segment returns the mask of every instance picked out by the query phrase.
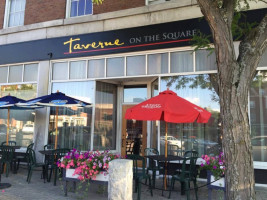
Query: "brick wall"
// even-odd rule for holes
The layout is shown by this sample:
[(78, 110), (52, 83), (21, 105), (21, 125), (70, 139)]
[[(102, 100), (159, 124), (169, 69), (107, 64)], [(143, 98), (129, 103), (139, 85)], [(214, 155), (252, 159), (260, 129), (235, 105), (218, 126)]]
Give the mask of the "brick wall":
[[(30, 24), (42, 22), (59, 19), (63, 19), (65, 18), (66, 4), (66, 0), (27, 0), (26, 2), (25, 15), (24, 23), (25, 25)], [(4, 0), (0, 0), (1, 1), (6, 1)]]
[(145, 6), (145, 0), (104, 0), (103, 4), (98, 5), (94, 4), (93, 7), (93, 14), (97, 14), (109, 12), (120, 10), (121, 10), (138, 7)]
[[(26, 3), (25, 12), (24, 25), (32, 24), (42, 22), (59, 19), (63, 19), (65, 18), (66, 6), (66, 0), (27, 0)], [(145, 4), (145, 0), (104, 0), (103, 4), (98, 5), (94, 4), (93, 7), (93, 14), (97, 14), (115, 11), (138, 7), (146, 5)], [(5, 4), (6, 0), (0, 0), (0, 29), (4, 28), (3, 27), (5, 10)]]
[(4, 22), (5, 8), (5, 4), (6, 0), (0, 0), (0, 29), (4, 28), (3, 27)]

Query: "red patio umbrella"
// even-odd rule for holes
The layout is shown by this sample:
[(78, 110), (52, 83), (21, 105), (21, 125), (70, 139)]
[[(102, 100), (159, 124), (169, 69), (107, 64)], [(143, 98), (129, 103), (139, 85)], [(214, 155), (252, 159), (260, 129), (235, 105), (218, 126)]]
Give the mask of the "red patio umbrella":
[[(127, 110), (125, 115), (125, 119), (146, 120), (153, 121), (157, 120), (161, 120), (166, 122), (165, 140), (165, 157), (167, 158), (167, 122), (174, 123), (192, 123), (196, 121), (198, 123), (207, 123), (211, 115), (211, 113), (200, 107), (180, 97), (174, 92), (168, 89), (167, 90), (159, 93), (160, 94), (128, 109)], [(165, 190), (166, 188), (166, 171), (165, 169)]]

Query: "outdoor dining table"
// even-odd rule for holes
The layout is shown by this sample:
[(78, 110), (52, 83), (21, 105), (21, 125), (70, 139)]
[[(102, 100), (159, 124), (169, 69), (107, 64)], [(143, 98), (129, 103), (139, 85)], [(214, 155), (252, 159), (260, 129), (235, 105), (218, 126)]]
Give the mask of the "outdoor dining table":
[[(11, 147), (15, 149), (20, 149), (22, 147), (20, 146), (12, 146), (8, 145), (8, 147)], [(4, 146), (6, 146), (5, 144)], [(0, 148), (1, 150), (1, 146)]]
[(39, 152), (44, 155), (48, 155), (48, 156), (52, 155), (52, 154), (54, 150), (55, 149), (51, 149), (47, 150), (40, 150)]
[[(181, 168), (181, 164), (184, 159), (184, 157), (172, 155), (168, 155), (166, 158), (165, 155), (146, 155), (148, 156), (143, 156), (149, 159), (151, 159), (158, 162), (159, 166), (161, 164), (163, 164), (163, 173), (164, 175), (166, 169), (167, 171), (167, 175), (172, 175), (170, 165), (175, 162), (171, 162), (174, 161), (178, 161), (178, 170), (180, 166)], [(181, 186), (181, 193), (182, 195), (185, 194), (184, 187), (183, 183)], [(162, 192), (162, 196), (165, 189), (163, 187)], [(165, 162), (167, 163), (167, 168), (164, 167), (166, 167)]]

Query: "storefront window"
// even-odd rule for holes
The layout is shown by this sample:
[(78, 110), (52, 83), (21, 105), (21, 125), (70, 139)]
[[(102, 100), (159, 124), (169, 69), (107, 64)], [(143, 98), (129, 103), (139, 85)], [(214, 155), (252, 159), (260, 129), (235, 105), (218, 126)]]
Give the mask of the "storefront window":
[(68, 63), (66, 62), (58, 62), (60, 63), (55, 63), (53, 64), (52, 77), (53, 80), (67, 80), (69, 79), (68, 74), (69, 74)]
[(126, 63), (127, 69), (127, 76), (141, 75), (145, 75), (146, 73), (146, 58), (143, 54), (142, 56), (133, 56), (127, 57), (127, 65)]
[(118, 57), (120, 58), (111, 58), (107, 59), (107, 77), (113, 77), (124, 76), (124, 59), (126, 58), (122, 57)]
[(9, 83), (23, 82), (22, 81), (22, 74), (23, 66), (21, 65), (17, 65), (19, 66), (10, 66), (9, 69)]
[[(207, 124), (199, 124), (195, 123), (183, 124), (168, 123), (168, 153), (171, 154), (176, 155), (185, 151), (194, 149), (198, 151), (199, 155), (206, 154), (216, 154), (219, 152), (221, 144), (220, 133), (220, 125), (221, 125), (219, 117), (220, 112), (219, 99), (217, 94), (213, 88), (209, 76), (214, 76), (206, 74), (204, 75), (193, 75), (185, 76), (167, 77), (161, 79), (161, 91), (167, 90), (167, 87), (177, 93), (177, 95), (209, 111), (212, 115)], [(165, 133), (165, 122), (161, 122), (160, 139), (160, 153), (164, 155)]]
[(24, 82), (37, 81), (38, 69), (38, 64), (28, 64), (24, 66), (24, 78), (23, 80)]
[(200, 50), (196, 51), (196, 71), (201, 71), (216, 70), (217, 68), (215, 55), (215, 51), (211, 52), (207, 50)]
[(8, 71), (8, 67), (0, 67), (0, 83), (7, 83)]
[[(35, 110), (12, 110), (12, 107), (10, 110), (10, 118), (9, 141), (15, 141), (18, 146), (26, 147), (33, 142), (34, 124)], [(4, 85), (0, 86), (1, 89), (0, 98), (9, 94), (25, 100), (31, 99), (36, 97), (37, 88), (37, 84), (22, 84), (18, 85)], [(0, 144), (6, 140), (7, 128), (7, 117), (8, 109), (0, 109)]]
[(105, 76), (105, 59), (97, 59), (95, 60), (89, 60), (88, 63), (88, 78), (101, 78)]
[(135, 85), (133, 86), (125, 86), (124, 89), (124, 93), (123, 91), (124, 97), (123, 102), (126, 103), (136, 103), (144, 101), (147, 99), (147, 86), (145, 85)]
[(112, 150), (116, 149), (116, 128), (117, 106), (117, 87), (114, 85), (106, 83), (100, 82), (96, 82), (96, 90), (95, 109), (95, 113), (94, 136), (94, 145), (93, 149), (96, 150), (106, 150), (104, 149)]
[(171, 53), (171, 73), (189, 72), (193, 72), (194, 71), (193, 60), (193, 52), (191, 51), (186, 51), (182, 52), (175, 52)]
[(251, 140), (253, 151), (253, 155), (254, 161), (259, 161), (266, 162), (267, 160), (267, 120), (266, 122), (267, 116), (267, 71), (259, 71), (258, 73), (253, 80), (251, 86), (249, 95), (250, 105), (250, 114), (251, 136)]
[(148, 74), (159, 74), (168, 73), (168, 53), (161, 53), (159, 54), (154, 54), (148, 55)]
[[(75, 148), (82, 151), (85, 150), (90, 150), (91, 144), (91, 132), (92, 112), (92, 108), (80, 108), (74, 107), (68, 108), (60, 107), (58, 114), (58, 144), (60, 148)], [(67, 95), (84, 101), (90, 103), (94, 103), (94, 81), (88, 81), (86, 82), (71, 82), (57, 83), (53, 83), (52, 88), (52, 92), (56, 92), (57, 90)], [(52, 107), (50, 110), (49, 127), (48, 144), (54, 144), (55, 140), (55, 127), (56, 111), (55, 113), (56, 108)]]
[(77, 61), (73, 62), (70, 62), (70, 79), (85, 79), (86, 77), (86, 61)]

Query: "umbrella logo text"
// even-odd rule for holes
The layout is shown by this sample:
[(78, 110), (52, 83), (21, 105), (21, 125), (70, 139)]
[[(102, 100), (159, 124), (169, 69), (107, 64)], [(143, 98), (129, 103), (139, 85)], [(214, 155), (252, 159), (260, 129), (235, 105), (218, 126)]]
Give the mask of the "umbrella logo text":
[(161, 104), (145, 104), (147, 105), (143, 105), (142, 108), (148, 109), (152, 109), (161, 108)]
[(65, 100), (54, 100), (50, 102), (51, 104), (60, 105), (64, 105), (69, 101)]
[(196, 107), (193, 108), (199, 112), (203, 112), (203, 110)]
[(1, 101), (0, 104), (0, 106), (6, 105), (10, 102), (2, 101)]

